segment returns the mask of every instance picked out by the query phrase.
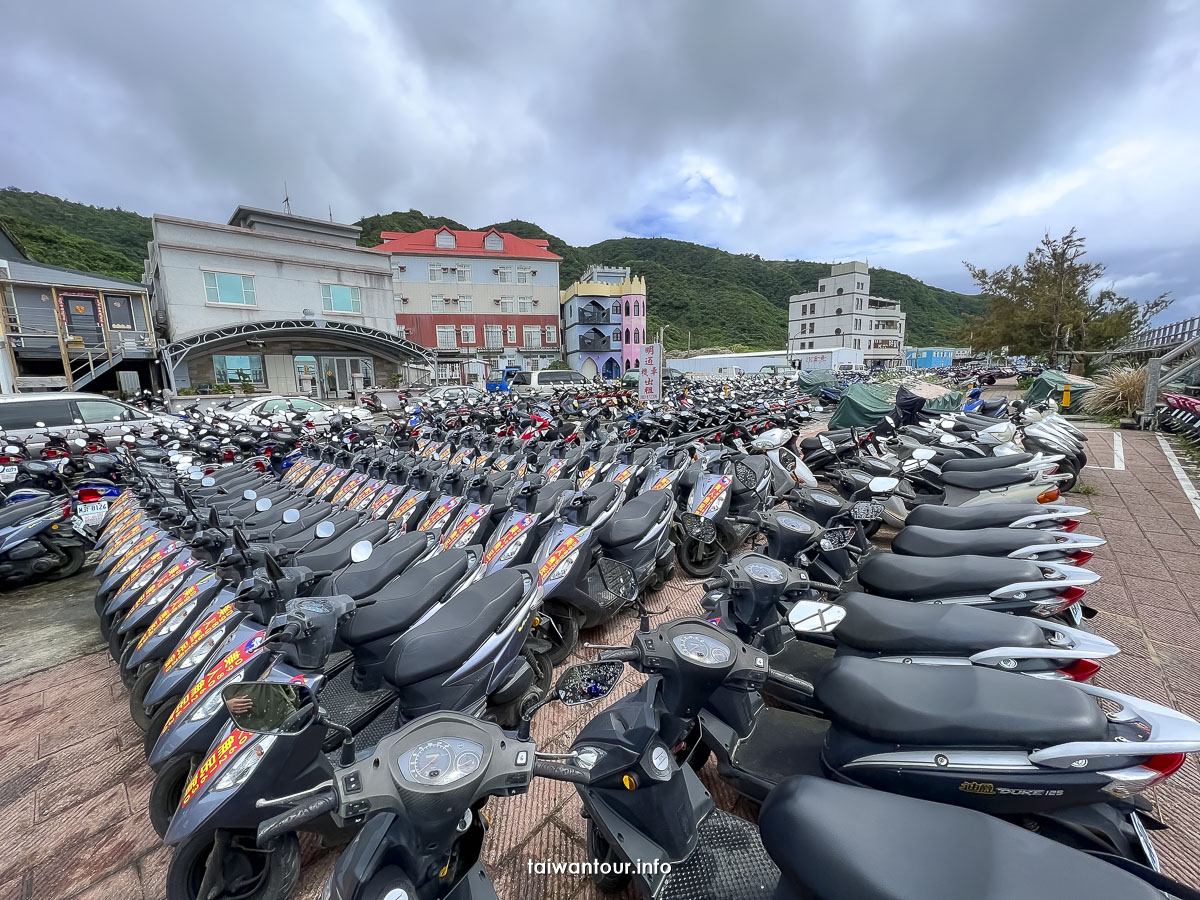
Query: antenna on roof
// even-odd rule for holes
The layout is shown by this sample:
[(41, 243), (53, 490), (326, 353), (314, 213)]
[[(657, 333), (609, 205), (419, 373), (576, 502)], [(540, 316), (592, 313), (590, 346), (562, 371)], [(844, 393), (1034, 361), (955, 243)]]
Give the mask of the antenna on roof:
[(290, 197), (287, 186), (286, 181), (284, 183), (285, 196), (283, 200), (284, 211), (291, 216), (292, 213), (290, 201)]
[(328, 208), (329, 210), (329, 220), (331, 223), (335, 220), (333, 218), (331, 204), (330, 204)]

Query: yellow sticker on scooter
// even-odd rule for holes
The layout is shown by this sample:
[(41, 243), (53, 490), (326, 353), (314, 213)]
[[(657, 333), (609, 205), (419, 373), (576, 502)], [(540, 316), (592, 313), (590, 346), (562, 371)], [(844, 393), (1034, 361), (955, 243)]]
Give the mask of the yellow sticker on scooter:
[(718, 480), (706, 493), (694, 511), (695, 515), (703, 515), (718, 499), (731, 482), (729, 476), (721, 476)]

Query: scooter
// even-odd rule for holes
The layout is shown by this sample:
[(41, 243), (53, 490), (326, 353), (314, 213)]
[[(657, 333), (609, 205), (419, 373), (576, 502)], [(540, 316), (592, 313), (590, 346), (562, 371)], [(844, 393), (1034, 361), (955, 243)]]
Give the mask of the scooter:
[(32, 500), (0, 509), (0, 584), (10, 587), (36, 579), (56, 581), (73, 576), (82, 568), (86, 555), (86, 548), (71, 524), (71, 503), (69, 498), (52, 498), (44, 500)]

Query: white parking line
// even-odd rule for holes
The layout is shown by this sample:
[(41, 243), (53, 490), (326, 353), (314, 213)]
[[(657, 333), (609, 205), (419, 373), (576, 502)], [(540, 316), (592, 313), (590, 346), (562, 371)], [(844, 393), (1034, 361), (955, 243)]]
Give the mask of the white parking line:
[(1114, 432), (1114, 470), (1125, 470), (1125, 466), (1122, 439), (1119, 433)]
[(1185, 495), (1188, 499), (1199, 520), (1200, 518), (1200, 495), (1186, 474), (1169, 444), (1161, 435), (1155, 435)]

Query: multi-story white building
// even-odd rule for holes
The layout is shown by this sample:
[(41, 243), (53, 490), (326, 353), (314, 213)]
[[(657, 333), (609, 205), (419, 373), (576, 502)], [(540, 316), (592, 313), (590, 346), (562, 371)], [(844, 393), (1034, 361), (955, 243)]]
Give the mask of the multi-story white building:
[(881, 365), (890, 369), (904, 362), (905, 315), (897, 301), (870, 295), (870, 271), (865, 263), (855, 261), (832, 266), (830, 277), (819, 279), (817, 291), (791, 296), (789, 304), (789, 354), (795, 356), (815, 347), (826, 348), (840, 346), (863, 351), (864, 364), (868, 367)]
[(406, 381), (408, 363), (429, 364), (429, 354), (397, 335), (390, 265), (385, 257), (357, 245), (358, 227), (262, 209), (238, 207), (226, 225), (155, 214), (144, 275), (157, 332), (168, 342), (162, 355), (173, 387), (205, 390), (224, 383), (248, 382), (281, 394), (307, 390), (324, 397), (348, 397), (359, 387), (390, 384), (397, 374)]
[(545, 240), (526, 239), (496, 231), (461, 231), (442, 228), (410, 233), (383, 232), (375, 251), (390, 255), (393, 280), (395, 318), (403, 336), (436, 354), (439, 380), (467, 381), (482, 374), (480, 361), (488, 367), (512, 365), (535, 371), (562, 357), (559, 310), (559, 257), (550, 251)]

